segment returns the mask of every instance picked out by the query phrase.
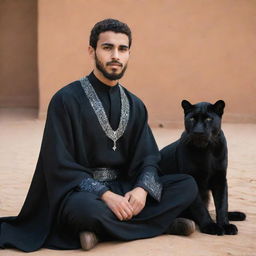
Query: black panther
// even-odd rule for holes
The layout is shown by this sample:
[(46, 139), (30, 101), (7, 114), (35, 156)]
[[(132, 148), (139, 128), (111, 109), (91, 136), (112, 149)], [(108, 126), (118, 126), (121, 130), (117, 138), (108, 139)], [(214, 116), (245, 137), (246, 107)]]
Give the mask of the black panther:
[[(238, 228), (234, 225), (229, 223), (229, 220), (240, 221), (245, 219), (246, 215), (241, 212), (228, 212), (228, 198), (227, 177), (226, 179), (228, 157), (226, 140), (223, 132), (221, 128), (221, 121), (225, 105), (224, 101), (220, 100), (213, 104), (205, 102), (198, 103), (194, 105), (183, 99), (182, 104), (185, 116), (184, 118), (185, 130), (182, 134), (180, 139), (160, 150), (161, 158), (159, 164), (162, 174), (179, 173), (185, 173), (193, 176), (197, 183), (199, 191), (197, 198), (187, 211), (184, 214), (184, 216), (194, 220), (198, 225), (201, 232), (214, 235), (224, 235), (222, 234), (234, 235), (238, 233)], [(207, 209), (211, 190), (216, 210), (216, 224), (212, 219)]]

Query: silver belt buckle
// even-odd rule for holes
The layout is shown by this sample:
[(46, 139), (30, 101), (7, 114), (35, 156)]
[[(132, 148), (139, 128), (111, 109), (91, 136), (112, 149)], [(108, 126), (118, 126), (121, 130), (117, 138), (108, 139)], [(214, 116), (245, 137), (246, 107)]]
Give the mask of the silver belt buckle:
[(118, 175), (117, 174), (117, 170), (108, 168), (95, 168), (95, 171), (93, 173), (93, 177), (95, 180), (102, 181), (111, 181), (116, 180)]

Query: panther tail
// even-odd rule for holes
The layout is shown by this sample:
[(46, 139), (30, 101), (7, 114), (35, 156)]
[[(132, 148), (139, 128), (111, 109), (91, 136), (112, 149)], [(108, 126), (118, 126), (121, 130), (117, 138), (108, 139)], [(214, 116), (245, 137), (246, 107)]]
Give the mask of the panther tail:
[(228, 219), (231, 221), (242, 221), (246, 219), (246, 214), (242, 212), (236, 211), (232, 212), (228, 212)]

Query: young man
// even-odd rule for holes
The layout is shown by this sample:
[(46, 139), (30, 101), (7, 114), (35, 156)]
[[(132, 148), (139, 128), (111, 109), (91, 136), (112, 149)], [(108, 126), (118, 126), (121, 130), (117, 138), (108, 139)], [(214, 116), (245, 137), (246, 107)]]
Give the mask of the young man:
[(194, 231), (194, 226), (193, 222), (175, 218), (192, 203), (198, 191), (194, 181), (190, 176), (182, 175), (170, 175), (159, 178), (157, 174), (159, 157), (159, 151), (147, 122), (147, 111), (141, 100), (124, 88), (118, 82), (125, 72), (129, 58), (132, 39), (129, 27), (118, 20), (108, 19), (97, 23), (91, 31), (89, 53), (95, 64), (93, 72), (87, 76), (64, 87), (54, 95), (49, 105), (47, 117), (41, 149), (36, 169), (27, 197), (20, 213), (17, 217), (0, 218), (0, 248), (14, 247), (24, 251), (33, 251), (42, 247), (54, 249), (67, 249), (82, 248), (88, 250), (95, 246), (99, 240), (131, 240), (156, 236), (165, 233), (171, 233), (187, 235)]

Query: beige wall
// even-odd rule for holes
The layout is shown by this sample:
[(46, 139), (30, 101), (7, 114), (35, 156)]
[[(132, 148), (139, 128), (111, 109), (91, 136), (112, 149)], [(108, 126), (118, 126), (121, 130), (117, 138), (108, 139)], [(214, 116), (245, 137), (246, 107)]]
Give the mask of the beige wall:
[(227, 105), (224, 121), (256, 122), (256, 62), (256, 0), (250, 0), (168, 0), (110, 0), (106, 1), (98, 0), (91, 1), (83, 0), (39, 0), (38, 47), (38, 52), (40, 99), (40, 116), (44, 116), (50, 99), (54, 92), (66, 84), (90, 72), (91, 64), (87, 52), (88, 39), (91, 27), (99, 20), (110, 17), (116, 18), (128, 23), (133, 31), (133, 40), (132, 53), (127, 73), (122, 82), (126, 87), (143, 99), (148, 108), (151, 123), (167, 125), (182, 122), (183, 114), (180, 105), (181, 99), (187, 99), (193, 102), (206, 101), (214, 102), (219, 99), (225, 100)]
[(38, 107), (38, 84), (37, 61), (37, 1), (33, 0), (0, 0), (0, 107)]

